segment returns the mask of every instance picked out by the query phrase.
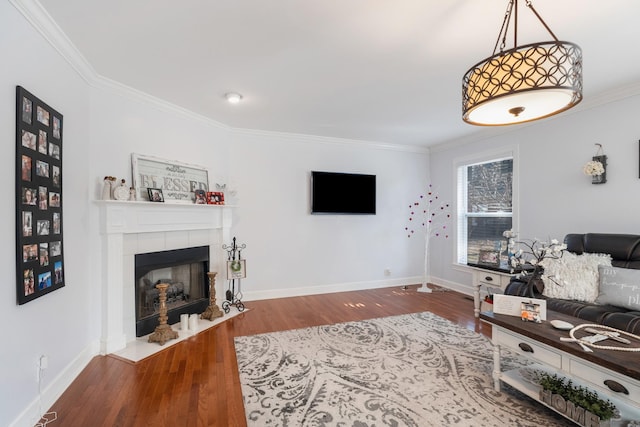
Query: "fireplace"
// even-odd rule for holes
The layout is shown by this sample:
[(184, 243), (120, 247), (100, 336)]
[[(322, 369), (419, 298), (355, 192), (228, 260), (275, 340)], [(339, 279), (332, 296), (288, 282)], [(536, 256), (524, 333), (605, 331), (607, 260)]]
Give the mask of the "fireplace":
[[(100, 225), (102, 236), (102, 251), (101, 280), (103, 293), (101, 307), (102, 314), (100, 348), (101, 354), (108, 354), (124, 349), (128, 342), (142, 338), (136, 338), (136, 304), (135, 289), (137, 285), (135, 269), (135, 256), (139, 254), (169, 251), (204, 246), (209, 249), (209, 264), (205, 271), (202, 281), (206, 280), (205, 295), (208, 291), (208, 279), (206, 272), (211, 271), (220, 272), (225, 263), (225, 254), (221, 248), (223, 243), (231, 241), (232, 206), (109, 201), (97, 201), (100, 212)], [(218, 280), (216, 286), (217, 295), (223, 295), (223, 282)], [(179, 318), (170, 320), (169, 325), (179, 323)], [(156, 279), (167, 279), (170, 277), (157, 277)], [(151, 320), (152, 324), (157, 325), (156, 320)], [(204, 305), (200, 312), (206, 310)], [(190, 295), (189, 302), (194, 298)]]
[(168, 283), (166, 304), (168, 311), (168, 324), (173, 324), (179, 322), (181, 314), (191, 314), (204, 312), (209, 302), (208, 288), (209, 254), (209, 246), (204, 246), (139, 254), (135, 254), (135, 294), (136, 336), (140, 337), (152, 333), (158, 324), (159, 312), (159, 291), (155, 286), (160, 283)]

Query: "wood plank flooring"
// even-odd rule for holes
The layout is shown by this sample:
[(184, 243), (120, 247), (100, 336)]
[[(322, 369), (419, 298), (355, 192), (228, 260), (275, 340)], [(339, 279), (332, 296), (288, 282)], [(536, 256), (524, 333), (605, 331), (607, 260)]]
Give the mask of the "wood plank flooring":
[(94, 358), (50, 410), (57, 412), (58, 419), (51, 426), (77, 427), (98, 426), (139, 426), (168, 427), (181, 426), (242, 427), (246, 424), (234, 348), (234, 337), (341, 322), (361, 320), (416, 312), (429, 311), (471, 330), (490, 336), (490, 326), (480, 323), (473, 315), (473, 301), (469, 296), (435, 287), (434, 293), (420, 293), (416, 291), (417, 286), (410, 286), (407, 291), (398, 287), (359, 291), (246, 302), (247, 311), (137, 363), (133, 363), (113, 356), (98, 356)]

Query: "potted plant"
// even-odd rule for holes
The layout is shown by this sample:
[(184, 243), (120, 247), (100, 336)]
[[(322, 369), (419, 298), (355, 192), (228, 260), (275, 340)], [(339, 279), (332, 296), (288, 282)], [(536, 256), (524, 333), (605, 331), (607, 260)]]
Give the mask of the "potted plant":
[(544, 390), (562, 397), (566, 401), (570, 401), (575, 405), (585, 409), (598, 417), (602, 421), (608, 421), (618, 413), (616, 406), (610, 401), (601, 399), (596, 393), (581, 386), (577, 386), (573, 384), (572, 380), (553, 374), (540, 371), (536, 371), (536, 380)]

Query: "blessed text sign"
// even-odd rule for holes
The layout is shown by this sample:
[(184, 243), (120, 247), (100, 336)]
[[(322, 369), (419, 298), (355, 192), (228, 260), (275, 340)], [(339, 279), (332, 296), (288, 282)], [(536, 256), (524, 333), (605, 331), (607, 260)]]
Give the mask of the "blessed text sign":
[(162, 188), (165, 202), (182, 203), (194, 203), (195, 197), (194, 190), (201, 190), (208, 191), (208, 171), (203, 167), (141, 155), (133, 153), (132, 158), (132, 168), (133, 182), (137, 195), (137, 200), (148, 200), (147, 188)]

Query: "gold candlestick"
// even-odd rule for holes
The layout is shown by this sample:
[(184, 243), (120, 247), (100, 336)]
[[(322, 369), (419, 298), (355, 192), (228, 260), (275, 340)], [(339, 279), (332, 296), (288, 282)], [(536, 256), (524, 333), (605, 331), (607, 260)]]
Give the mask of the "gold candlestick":
[(155, 329), (154, 333), (149, 336), (148, 342), (156, 342), (162, 345), (166, 342), (172, 339), (178, 338), (178, 332), (174, 331), (167, 323), (168, 318), (167, 314), (166, 297), (166, 290), (169, 285), (165, 283), (160, 283), (155, 286), (159, 291), (159, 324)]
[(206, 319), (212, 321), (216, 318), (223, 316), (223, 313), (216, 303), (215, 278), (218, 272), (208, 272), (207, 274), (209, 278), (209, 305), (205, 311), (201, 314), (200, 319)]

